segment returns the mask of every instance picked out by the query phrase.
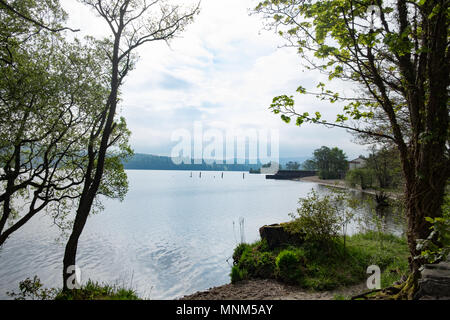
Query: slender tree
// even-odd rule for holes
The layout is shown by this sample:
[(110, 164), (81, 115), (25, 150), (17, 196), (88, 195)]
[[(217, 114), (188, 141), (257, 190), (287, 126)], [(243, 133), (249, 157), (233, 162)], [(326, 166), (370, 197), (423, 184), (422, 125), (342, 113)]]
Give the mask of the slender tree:
[[(85, 177), (84, 169), (86, 162), (85, 152), (87, 143), (86, 134), (95, 127), (96, 120), (103, 110), (102, 106), (107, 90), (103, 54), (96, 42), (90, 39), (83, 44), (79, 41), (67, 42), (63, 37), (65, 15), (57, 1), (33, 1), (21, 0), (5, 7), (0, 3), (0, 102), (0, 196), (0, 245), (38, 213), (47, 211), (58, 226), (64, 227), (70, 224), (67, 218), (69, 210), (80, 196), (80, 190)], [(23, 16), (41, 17), (39, 25)], [(119, 185), (111, 183), (110, 191)]]
[[(446, 183), (449, 177), (450, 165), (448, 147), (449, 129), (448, 94), (450, 69), (449, 34), (449, 0), (443, 0), (369, 0), (356, 1), (326, 0), (317, 1), (297, 0), (267, 0), (261, 2), (254, 11), (265, 16), (268, 28), (275, 28), (287, 41), (287, 46), (296, 47), (306, 67), (325, 73), (330, 80), (337, 79), (354, 84), (357, 90), (353, 97), (328, 89), (324, 83), (319, 83), (316, 90), (298, 87), (298, 94), (314, 94), (320, 99), (344, 103), (343, 111), (335, 121), (322, 120), (319, 112), (313, 115), (296, 110), (293, 96), (283, 95), (275, 98), (270, 108), (287, 122), (294, 118), (297, 125), (308, 122), (337, 127), (391, 141), (399, 150), (405, 182), (405, 190), (411, 274), (397, 297), (412, 297), (417, 288), (417, 281), (420, 276), (419, 268), (425, 262), (418, 257), (420, 253), (416, 246), (418, 239), (426, 239), (430, 232), (430, 225), (425, 218), (440, 218)], [(377, 114), (383, 115), (382, 119), (387, 126), (382, 130), (377, 126), (373, 126)]]
[[(76, 256), (79, 238), (83, 230), (95, 199), (99, 191), (104, 174), (105, 166), (111, 163), (111, 157), (107, 154), (116, 139), (121, 137), (113, 134), (119, 124), (116, 121), (116, 114), (119, 91), (124, 79), (132, 68), (135, 60), (134, 53), (139, 47), (147, 43), (157, 41), (169, 41), (181, 32), (199, 11), (199, 5), (188, 10), (176, 5), (170, 5), (165, 1), (157, 0), (153, 1), (137, 0), (82, 0), (81, 2), (92, 8), (107, 24), (111, 33), (111, 38), (104, 40), (104, 48), (107, 56), (110, 69), (109, 74), (110, 80), (108, 96), (101, 115), (98, 120), (97, 129), (90, 133), (90, 142), (87, 149), (88, 162), (86, 170), (86, 175), (71, 234), (66, 245), (63, 264), (63, 290), (69, 290), (68, 283), (71, 274), (70, 267), (76, 265)], [(116, 167), (122, 165), (115, 162)], [(98, 145), (94, 142), (99, 140)]]

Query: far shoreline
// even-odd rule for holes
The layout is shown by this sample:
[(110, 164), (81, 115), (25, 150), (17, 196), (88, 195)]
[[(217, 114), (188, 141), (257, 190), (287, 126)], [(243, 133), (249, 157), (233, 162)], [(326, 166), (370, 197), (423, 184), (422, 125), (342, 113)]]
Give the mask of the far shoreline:
[(126, 168), (125, 166), (124, 170), (127, 171), (181, 171), (186, 172), (184, 171), (190, 172), (188, 171), (195, 172), (232, 172), (247, 173), (251, 174), (248, 171), (244, 170), (223, 170), (203, 169), (204, 170), (196, 169), (159, 169), (131, 168)]
[[(311, 176), (307, 177), (301, 178), (291, 180), (296, 181), (314, 183), (325, 186), (348, 190), (351, 191), (356, 191), (372, 195), (377, 195), (376, 190), (372, 189), (365, 189), (365, 190), (358, 188), (352, 188), (347, 185), (345, 181), (341, 179), (325, 180), (321, 179), (317, 176)], [(389, 198), (394, 199), (398, 199), (401, 195), (400, 193), (388, 192), (384, 192)]]

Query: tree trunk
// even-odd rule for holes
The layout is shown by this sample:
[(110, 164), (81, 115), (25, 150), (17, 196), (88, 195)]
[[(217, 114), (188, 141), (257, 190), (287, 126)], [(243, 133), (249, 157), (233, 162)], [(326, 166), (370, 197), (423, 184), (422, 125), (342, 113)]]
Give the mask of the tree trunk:
[[(112, 59), (112, 64), (111, 89), (105, 109), (106, 123), (102, 122), (100, 126), (105, 126), (101, 132), (101, 142), (98, 151), (98, 156), (95, 160), (95, 153), (91, 150), (93, 143), (89, 147), (89, 165), (87, 171), (87, 181), (84, 186), (83, 192), (80, 200), (71, 234), (66, 245), (63, 263), (63, 292), (69, 289), (67, 285), (69, 278), (72, 274), (68, 274), (68, 267), (76, 265), (76, 258), (78, 242), (80, 236), (83, 230), (90, 212), (93, 202), (97, 194), (103, 175), (105, 162), (109, 139), (113, 130), (115, 113), (116, 113), (118, 91), (119, 87), (119, 49), (122, 30), (115, 35)], [(92, 173), (94, 173), (94, 178), (90, 178)]]
[[(403, 166), (406, 182), (405, 189), (407, 229), (407, 237), (410, 254), (409, 263), (411, 274), (398, 296), (401, 298), (412, 299), (418, 287), (418, 281), (420, 278), (420, 267), (427, 261), (413, 258), (420, 256), (420, 251), (416, 249), (417, 243), (417, 239), (427, 239), (431, 231), (430, 229), (431, 225), (424, 218), (429, 217), (434, 218), (442, 216), (442, 207), (449, 171), (449, 165), (448, 160), (445, 155), (445, 143), (439, 140), (426, 143), (423, 142), (415, 144), (418, 151), (412, 153), (414, 157), (412, 166)], [(445, 132), (448, 122), (443, 119), (440, 130)]]
[[(407, 200), (408, 232), (407, 232), (409, 249), (412, 257), (418, 256), (420, 252), (416, 250), (416, 239), (426, 239), (430, 233), (430, 224), (426, 222), (425, 217), (436, 217), (440, 216), (440, 207), (443, 193), (433, 192), (425, 192), (421, 195), (413, 195), (418, 193), (409, 191), (409, 196)], [(413, 259), (410, 262), (410, 268), (412, 272), (417, 271), (422, 264), (421, 259)]]
[(69, 282), (69, 277), (73, 275), (73, 273), (68, 273), (70, 267), (76, 265), (76, 257), (79, 238), (80, 237), (85, 225), (91, 208), (92, 200), (89, 205), (88, 195), (84, 198), (80, 199), (80, 203), (75, 219), (73, 227), (72, 232), (66, 244), (63, 262), (63, 291), (69, 290), (68, 284)]
[[(100, 185), (103, 174), (105, 157), (107, 150), (107, 143), (111, 134), (113, 123), (113, 114), (115, 114), (115, 105), (112, 111), (111, 109), (103, 133), (101, 146), (99, 150), (99, 154), (94, 178), (89, 180), (85, 185), (83, 194), (80, 199), (79, 205), (76, 214), (72, 231), (65, 248), (65, 252), (63, 262), (63, 291), (67, 291), (69, 289), (67, 285), (69, 278), (72, 274), (68, 272), (68, 267), (76, 265), (76, 258), (78, 242), (87, 220)], [(88, 176), (92, 173), (88, 169)], [(94, 163), (94, 158), (89, 160)], [(96, 157), (93, 154), (92, 157)]]

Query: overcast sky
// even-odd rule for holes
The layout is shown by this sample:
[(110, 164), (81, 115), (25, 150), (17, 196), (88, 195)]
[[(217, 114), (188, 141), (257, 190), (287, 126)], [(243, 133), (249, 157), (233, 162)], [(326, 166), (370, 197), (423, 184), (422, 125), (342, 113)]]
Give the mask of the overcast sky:
[[(310, 156), (313, 150), (325, 145), (331, 147), (337, 146), (344, 150), (350, 159), (366, 153), (366, 147), (352, 143), (352, 136), (341, 129), (330, 129), (316, 125), (305, 125), (300, 128), (292, 124), (287, 125), (268, 110), (273, 97), (283, 94), (292, 95), (300, 84), (307, 89), (314, 89), (318, 81), (326, 82), (326, 78), (314, 72), (304, 70), (294, 48), (280, 48), (284, 41), (272, 31), (263, 30), (263, 23), (259, 16), (249, 16), (249, 9), (254, 7), (259, 1), (249, 0), (203, 0), (200, 13), (180, 37), (173, 40), (169, 46), (163, 42), (147, 44), (139, 49), (140, 58), (136, 67), (129, 75), (123, 88), (123, 99), (121, 111), (132, 133), (131, 144), (135, 152), (163, 155), (169, 155), (176, 142), (170, 141), (173, 131), (181, 128), (192, 130), (195, 121), (201, 121), (205, 128), (224, 129), (232, 127), (238, 129), (278, 129), (280, 134), (280, 157)], [(63, 6), (69, 14), (69, 25), (83, 30), (78, 36), (86, 34), (101, 37), (108, 34), (105, 22), (88, 9), (74, 0), (62, 0)], [(326, 119), (333, 121), (340, 110), (339, 105), (319, 101), (313, 97), (300, 96), (296, 101), (298, 111), (321, 112)]]

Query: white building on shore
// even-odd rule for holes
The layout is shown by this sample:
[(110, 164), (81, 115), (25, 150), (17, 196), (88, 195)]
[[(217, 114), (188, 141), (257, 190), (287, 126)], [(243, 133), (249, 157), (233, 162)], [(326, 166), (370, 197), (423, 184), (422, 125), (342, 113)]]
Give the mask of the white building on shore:
[(350, 170), (355, 169), (357, 169), (365, 167), (366, 163), (366, 160), (360, 157), (357, 158), (353, 160), (349, 161), (349, 168)]

